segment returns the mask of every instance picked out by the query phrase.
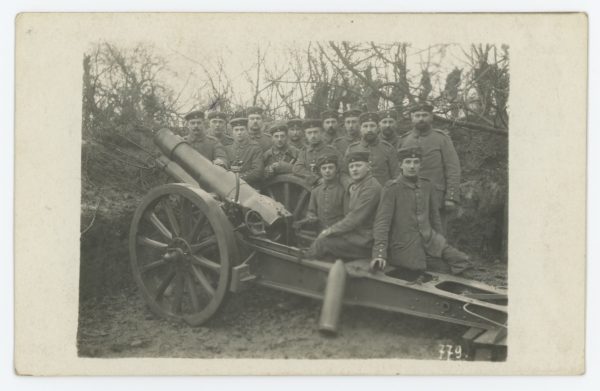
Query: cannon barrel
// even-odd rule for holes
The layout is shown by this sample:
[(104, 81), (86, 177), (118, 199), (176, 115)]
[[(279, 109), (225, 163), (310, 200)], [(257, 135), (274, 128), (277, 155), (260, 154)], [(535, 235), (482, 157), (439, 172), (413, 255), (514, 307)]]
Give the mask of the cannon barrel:
[(158, 166), (172, 178), (177, 181), (199, 187), (198, 182), (192, 177), (179, 165), (163, 155), (156, 159)]
[[(160, 129), (153, 138), (155, 143), (168, 160), (162, 157), (161, 166), (168, 167), (169, 160), (177, 164), (170, 165), (174, 167), (180, 166), (190, 177), (194, 179), (203, 190), (214, 193), (225, 199), (233, 202), (237, 201), (239, 205), (257, 212), (266, 223), (272, 225), (278, 218), (292, 216), (282, 204), (260, 193), (241, 179), (236, 178), (236, 174), (214, 164), (193, 148), (184, 140), (167, 129)], [(173, 170), (164, 170), (178, 181), (182, 180), (182, 172)], [(177, 171), (179, 175), (174, 175)]]

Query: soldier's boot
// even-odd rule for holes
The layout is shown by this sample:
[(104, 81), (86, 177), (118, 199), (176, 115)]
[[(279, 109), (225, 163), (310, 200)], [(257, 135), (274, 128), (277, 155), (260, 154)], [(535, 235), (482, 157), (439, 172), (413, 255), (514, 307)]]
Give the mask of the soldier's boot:
[(447, 246), (442, 252), (442, 259), (447, 262), (450, 268), (451, 273), (455, 275), (459, 275), (465, 271), (473, 268), (473, 265), (468, 255), (462, 252), (451, 246)]

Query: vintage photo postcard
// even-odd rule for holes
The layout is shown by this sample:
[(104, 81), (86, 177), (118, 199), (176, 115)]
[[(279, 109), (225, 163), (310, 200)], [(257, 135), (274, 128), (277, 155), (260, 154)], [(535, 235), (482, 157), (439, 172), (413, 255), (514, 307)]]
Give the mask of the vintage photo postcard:
[(577, 375), (585, 372), (585, 209), (588, 18), (583, 14), (43, 14), (25, 13), (16, 18), (15, 241), (15, 368), (22, 375), (241, 375), (538, 374)]

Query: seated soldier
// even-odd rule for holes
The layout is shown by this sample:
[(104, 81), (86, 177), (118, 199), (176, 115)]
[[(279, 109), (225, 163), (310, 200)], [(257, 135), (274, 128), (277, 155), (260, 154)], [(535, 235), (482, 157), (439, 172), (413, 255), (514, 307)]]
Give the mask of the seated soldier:
[(348, 260), (354, 259), (369, 258), (371, 253), (373, 220), (378, 206), (381, 190), (381, 184), (372, 176), (371, 171), (368, 152), (354, 152), (347, 157), (349, 171), (352, 182), (346, 193), (347, 201), (344, 208), (346, 213), (344, 218), (322, 231), (307, 252), (302, 255), (308, 258), (322, 258), (327, 255)]
[(274, 123), (268, 127), (267, 132), (271, 135), (273, 142), (273, 146), (266, 151), (265, 151), (263, 156), (265, 171), (264, 169), (265, 179), (279, 174), (287, 174), (292, 172), (292, 168), (297, 158), (299, 151), (294, 147), (288, 144), (287, 134), (288, 130), (287, 125), (279, 123)]
[(415, 271), (422, 272), (426, 270), (428, 257), (440, 258), (448, 264), (452, 274), (459, 274), (471, 267), (469, 256), (448, 245), (446, 239), (439, 233), (441, 229), (441, 223), (438, 206), (433, 193), (434, 189), (432, 184), (428, 179), (419, 177), (422, 150), (418, 147), (402, 148), (399, 152), (400, 169), (401, 173), (396, 179), (388, 181), (383, 188), (373, 228), (374, 246), (373, 244), (371, 269), (384, 269), (388, 261), (392, 265)]
[(250, 185), (256, 188), (259, 186), (263, 175), (263, 169), (262, 152), (260, 146), (254, 141), (250, 140), (247, 127), (247, 118), (235, 118), (230, 121), (232, 129), (232, 134), (234, 141), (232, 144), (224, 147), (227, 157), (227, 162), (214, 162), (217, 164), (226, 165), (227, 163), (230, 170), (234, 172), (238, 172), (240, 177)]
[(334, 154), (321, 156), (317, 162), (317, 169), (323, 179), (322, 183), (312, 190), (311, 193), (306, 218), (298, 221), (293, 224), (294, 229), (299, 229), (306, 225), (317, 224), (320, 231), (333, 225), (344, 217), (344, 202), (345, 188), (342, 184), (338, 172), (338, 156)]

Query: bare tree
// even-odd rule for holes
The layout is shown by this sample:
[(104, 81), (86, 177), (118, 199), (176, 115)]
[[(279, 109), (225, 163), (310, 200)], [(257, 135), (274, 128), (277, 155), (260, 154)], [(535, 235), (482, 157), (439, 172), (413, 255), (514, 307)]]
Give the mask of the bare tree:
[(162, 74), (168, 72), (166, 60), (155, 54), (151, 45), (140, 44), (131, 49), (123, 49), (107, 42), (96, 45), (90, 52), (85, 54), (83, 64), (84, 128), (98, 130), (102, 129), (113, 130), (127, 128), (153, 128), (161, 124), (176, 123), (178, 118), (175, 94), (161, 78)]

